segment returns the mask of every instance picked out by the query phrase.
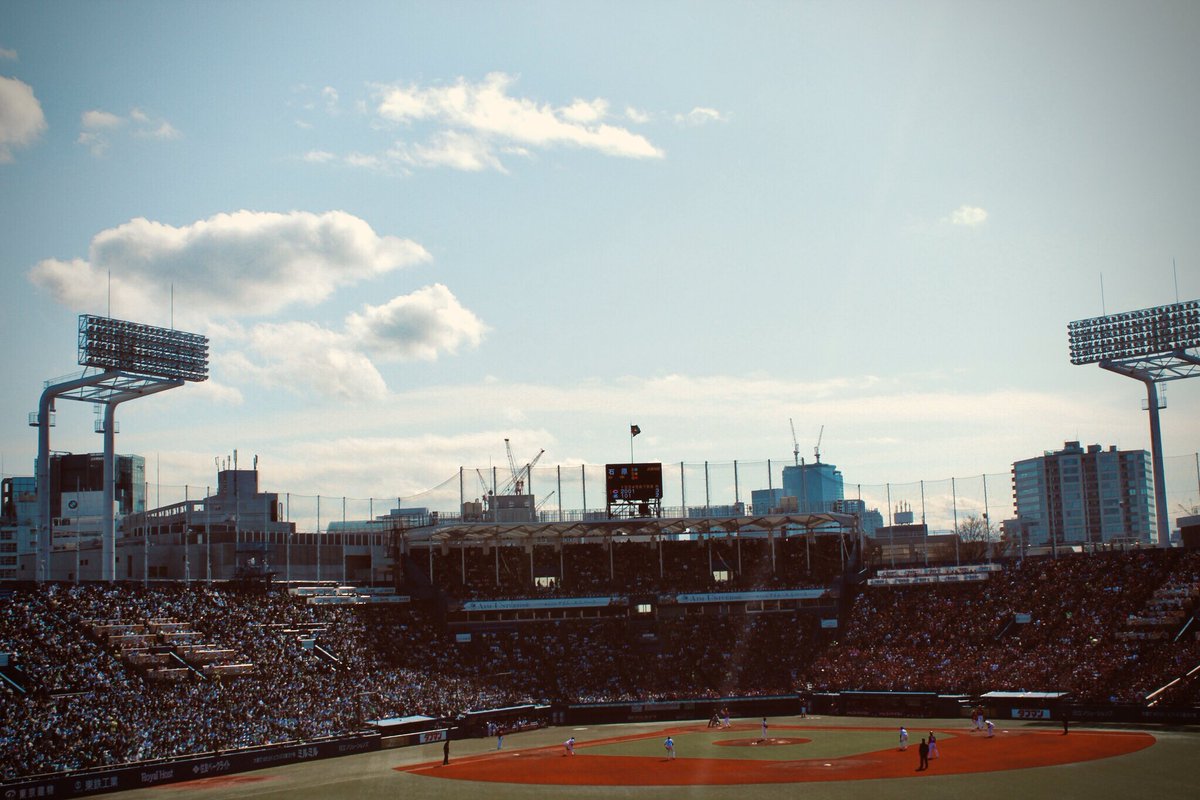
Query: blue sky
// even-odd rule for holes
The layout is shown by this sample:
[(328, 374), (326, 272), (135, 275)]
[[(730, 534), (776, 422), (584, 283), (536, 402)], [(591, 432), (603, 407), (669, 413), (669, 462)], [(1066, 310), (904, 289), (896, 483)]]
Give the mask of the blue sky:
[[(357, 497), (405, 496), (441, 482), (459, 468), (505, 464), (505, 437), (523, 461), (544, 447), (541, 465), (618, 462), (629, 457), (628, 424), (638, 422), (637, 459), (674, 462), (790, 460), (792, 419), (805, 455), (816, 441), (849, 482), (880, 484), (1008, 472), (1011, 463), (1075, 439), (1128, 448), (1149, 447), (1141, 384), (1067, 360), (1067, 321), (1200, 297), (1200, 160), (1194, 138), (1200, 123), (1200, 8), (1194, 3), (585, 3), (7, 3), (0, 6), (0, 268), (4, 269), (0, 446), (4, 474), (31, 474), (37, 439), (26, 423), (45, 380), (75, 372), (75, 317), (89, 312), (203, 332), (212, 338), (211, 380), (121, 407), (118, 450), (146, 454), (165, 483), (211, 484), (215, 455), (259, 454), (266, 488)], [(1199, 502), (1193, 455), (1200, 449), (1200, 380), (1170, 383), (1163, 429), (1173, 504)], [(85, 404), (60, 402), (53, 447), (78, 452), (101, 449)]]

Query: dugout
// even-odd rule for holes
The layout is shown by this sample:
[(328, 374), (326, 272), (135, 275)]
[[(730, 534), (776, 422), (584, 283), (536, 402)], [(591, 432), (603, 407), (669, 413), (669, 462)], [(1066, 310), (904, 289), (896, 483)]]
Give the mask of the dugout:
[(1061, 692), (1015, 692), (993, 691), (980, 696), (979, 701), (985, 708), (992, 719), (1035, 720), (1047, 721), (1062, 718), (1062, 710), (1068, 702), (1068, 694)]

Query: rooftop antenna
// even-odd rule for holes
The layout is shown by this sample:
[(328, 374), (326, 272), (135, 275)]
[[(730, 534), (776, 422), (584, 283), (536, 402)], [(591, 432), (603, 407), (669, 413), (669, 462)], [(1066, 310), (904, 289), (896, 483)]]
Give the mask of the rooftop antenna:
[(107, 271), (107, 314), (108, 318), (112, 319), (111, 308), (111, 269)]
[(1172, 260), (1175, 288), (1176, 301), (1177, 305), (1180, 301), (1179, 300), (1178, 277), (1175, 257), (1173, 255)]
[(789, 418), (789, 425), (790, 423), (794, 447), (793, 452), (795, 465), (799, 465), (799, 446), (792, 418)]
[(815, 460), (816, 464), (820, 464), (820, 443), (823, 436), (823, 431), (824, 425), (822, 425), (819, 434), (817, 442), (814, 448)]
[(1099, 275), (1100, 279), (1100, 286), (1102, 306), (1102, 316), (1107, 316), (1104, 294), (1104, 289), (1103, 274), (1101, 271)]

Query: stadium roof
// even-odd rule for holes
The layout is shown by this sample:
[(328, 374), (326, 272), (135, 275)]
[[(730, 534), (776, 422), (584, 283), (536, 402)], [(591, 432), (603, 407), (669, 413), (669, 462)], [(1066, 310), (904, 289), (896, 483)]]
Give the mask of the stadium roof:
[(805, 533), (840, 533), (858, 530), (855, 515), (831, 513), (811, 514), (778, 514), (751, 516), (689, 518), (624, 518), (544, 523), (522, 522), (458, 522), (407, 530), (404, 537), (411, 543), (464, 543), (480, 544), (500, 541), (519, 542), (570, 539), (589, 539), (600, 540), (621, 537), (642, 537), (655, 538), (686, 534), (763, 534), (784, 529), (801, 529)]

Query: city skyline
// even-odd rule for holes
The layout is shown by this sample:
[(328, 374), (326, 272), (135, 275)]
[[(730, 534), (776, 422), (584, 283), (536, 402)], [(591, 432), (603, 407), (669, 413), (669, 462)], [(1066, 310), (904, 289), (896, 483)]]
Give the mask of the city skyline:
[[(849, 488), (1009, 473), (1012, 463), (1075, 442), (1149, 450), (1143, 386), (1097, 368), (1069, 364), (1068, 321), (1200, 297), (1199, 157), (1189, 134), (1200, 124), (1200, 9), (1189, 3), (912, 4), (532, 3), (362, 3), (350, 14), (314, 3), (182, 4), (11, 4), (0, 8), (0, 256), (4, 270), (0, 450), (3, 475), (32, 475), (37, 432), (26, 424), (46, 380), (75, 372), (76, 315), (90, 313), (203, 333), (211, 339), (211, 379), (120, 408), (117, 452), (141, 454), (166, 483), (197, 486), (214, 483), (214, 458), (260, 456), (264, 490), (331, 496), (408, 497), (435, 487), (462, 467), (507, 470), (505, 438), (522, 464), (544, 449), (543, 464), (609, 464), (630, 457), (629, 425), (641, 427), (631, 452), (636, 461), (792, 463), (793, 449), (838, 465)], [(1200, 501), (1200, 381), (1173, 381), (1162, 417), (1170, 516)], [(53, 448), (99, 452), (87, 403), (58, 402)]]

